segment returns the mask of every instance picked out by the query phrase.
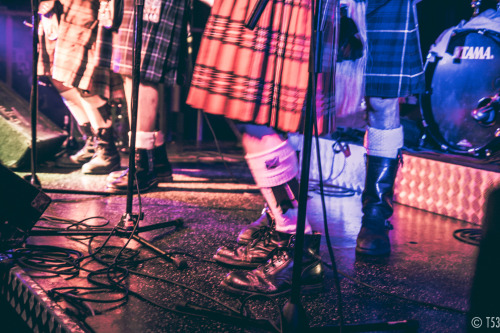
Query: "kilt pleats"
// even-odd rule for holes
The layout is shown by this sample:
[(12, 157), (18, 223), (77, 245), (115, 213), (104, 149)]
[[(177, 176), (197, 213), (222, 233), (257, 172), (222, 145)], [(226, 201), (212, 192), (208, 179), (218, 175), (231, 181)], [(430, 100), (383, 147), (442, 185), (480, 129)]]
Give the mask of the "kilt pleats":
[(366, 75), (366, 95), (381, 97), (402, 97), (423, 92), (425, 88), (422, 56), (419, 41), (418, 23), (416, 13), (415, 0), (368, 0), (366, 21), (369, 57), (367, 62)]
[(50, 76), (66, 85), (79, 88), (83, 90), (88, 90), (89, 88), (94, 68), (95, 46), (97, 27), (97, 15), (99, 2), (94, 0), (59, 0), (62, 5), (62, 11), (58, 31), (58, 36), (56, 40), (48, 40), (44, 34), (42, 27), (39, 31), (40, 39), (40, 50), (38, 74)]
[[(141, 66), (140, 70), (141, 80), (157, 83), (162, 82), (168, 85), (174, 85), (176, 78), (179, 59), (179, 47), (182, 28), (185, 5), (185, 0), (160, 0), (151, 2), (157, 3), (161, 2), (161, 8), (159, 21), (143, 20), (143, 25), (141, 59)], [(118, 36), (115, 41), (113, 53), (114, 71), (123, 75), (132, 76), (133, 60), (133, 48), (135, 32), (135, 22), (134, 18), (135, 0), (124, 0), (124, 5), (123, 20), (119, 29)], [(149, 5), (147, 0), (144, 6)]]
[(106, 98), (117, 99), (124, 99), (123, 84), (120, 76), (111, 72), (111, 63), (113, 32), (99, 24), (98, 20), (99, 0), (60, 0), (60, 6), (54, 7), (59, 13), (59, 25), (57, 31), (57, 38), (52, 40), (46, 34), (41, 23), (39, 31), (40, 49), (38, 64), (38, 75), (45, 75), (62, 82), (69, 87), (75, 87)]
[[(205, 29), (194, 70), (187, 102), (195, 108), (202, 109), (206, 112), (225, 116), (235, 120), (270, 126), (280, 131), (295, 132), (301, 130), (307, 97), (310, 40), (311, 32), (311, 4), (309, 0), (271, 0), (264, 11), (254, 30), (247, 29), (244, 24), (254, 5), (257, 0), (222, 0), (215, 3)], [(317, 101), (316, 105), (319, 130), (320, 134), (330, 131), (334, 125), (333, 85), (326, 69), (318, 80)], [(328, 67), (328, 62), (332, 59), (327, 59), (322, 67)]]

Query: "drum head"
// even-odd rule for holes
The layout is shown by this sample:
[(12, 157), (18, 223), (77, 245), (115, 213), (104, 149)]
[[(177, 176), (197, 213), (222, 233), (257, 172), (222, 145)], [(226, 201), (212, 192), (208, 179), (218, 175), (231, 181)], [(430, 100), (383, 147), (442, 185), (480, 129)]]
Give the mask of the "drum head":
[(422, 115), (429, 133), (444, 149), (452, 152), (478, 155), (490, 149), (498, 139), (495, 135), (500, 134), (500, 116), (497, 112), (494, 122), (486, 125), (477, 121), (472, 114), (482, 99), (494, 97), (500, 90), (500, 35), (496, 32), (488, 30), (467, 30), (459, 31), (449, 39), (449, 43), (443, 56), (439, 57), (435, 54), (429, 54), (425, 69), (427, 90), (421, 99)]

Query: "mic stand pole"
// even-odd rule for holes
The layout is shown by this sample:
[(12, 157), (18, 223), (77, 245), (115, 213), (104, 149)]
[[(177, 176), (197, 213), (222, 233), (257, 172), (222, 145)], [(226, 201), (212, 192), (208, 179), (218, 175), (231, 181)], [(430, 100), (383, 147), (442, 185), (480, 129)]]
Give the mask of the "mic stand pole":
[[(144, 0), (135, 0), (134, 23), (135, 32), (133, 61), (131, 111), (131, 130), (129, 160), (128, 183), (127, 189), (126, 210), (118, 224), (118, 228), (123, 228), (124, 226), (131, 225), (135, 226), (143, 219), (144, 215), (133, 214), (133, 192), (136, 169), (135, 165), (137, 118), (139, 88), (140, 82), (140, 70), (141, 60), (142, 40), (143, 22)], [(187, 266), (186, 261), (177, 257), (169, 255), (146, 240), (135, 234), (136, 230), (141, 230), (138, 225), (132, 232), (132, 238), (153, 251), (158, 253), (168, 261), (173, 263), (177, 268), (182, 269)], [(150, 229), (158, 229), (171, 226), (179, 226), (179, 219), (174, 221), (160, 222)]]
[(31, 175), (25, 175), (25, 180), (29, 181), (31, 185), (40, 188), (41, 186), (36, 174), (37, 170), (37, 153), (36, 149), (37, 143), (37, 128), (38, 94), (38, 58), (39, 54), (38, 45), (38, 36), (39, 20), (38, 11), (39, 5), (38, 0), (31, 0), (32, 10), (32, 27), (33, 31), (32, 44), (32, 86), (30, 98), (31, 128)]
[[(322, 0), (311, 0), (313, 4), (310, 48), (309, 59), (309, 72), (306, 111), (304, 125), (304, 132), (301, 171), (298, 206), (298, 215), (294, 248), (294, 262), (290, 298), (283, 308), (283, 331), (300, 333), (313, 331), (330, 332), (340, 332), (344, 330), (350, 332), (362, 332), (382, 330), (398, 330), (405, 329), (416, 333), (418, 326), (418, 322), (414, 320), (407, 320), (394, 322), (365, 324), (357, 324), (344, 326), (342, 313), (340, 314), (340, 326), (329, 326), (310, 329), (306, 314), (301, 302), (300, 293), (300, 284), (301, 278), (306, 214), (311, 153), (313, 126), (316, 115), (316, 87), (317, 73), (321, 72), (322, 64), (321, 54), (322, 46), (322, 34), (325, 24), (330, 0), (326, 0), (325, 7)], [(339, 17), (340, 13), (338, 0), (334, 0), (335, 40), (333, 54), (333, 79), (335, 83), (339, 28)], [(343, 305), (339, 304), (339, 309)], [(321, 11), (326, 8), (325, 12)]]
[(303, 145), (301, 171), (299, 191), (298, 208), (298, 214), (294, 247), (294, 263), (292, 275), (292, 284), (290, 297), (283, 308), (284, 332), (305, 332), (308, 328), (308, 323), (305, 311), (301, 303), (300, 294), (300, 283), (301, 277), (305, 227), (306, 212), (309, 180), (311, 151), (313, 126), (313, 116), (316, 116), (315, 108), (316, 84), (316, 64), (318, 64), (318, 59), (316, 51), (320, 49), (317, 44), (321, 41), (316, 39), (315, 33), (321, 33), (318, 24), (322, 0), (313, 1), (311, 37), (310, 44), (308, 84), (304, 126), (303, 131)]

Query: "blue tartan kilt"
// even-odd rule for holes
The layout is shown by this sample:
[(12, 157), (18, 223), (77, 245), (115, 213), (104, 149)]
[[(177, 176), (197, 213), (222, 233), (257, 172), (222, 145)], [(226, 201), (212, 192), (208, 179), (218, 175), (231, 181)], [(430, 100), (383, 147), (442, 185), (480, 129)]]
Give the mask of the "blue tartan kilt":
[[(140, 75), (142, 80), (155, 83), (162, 82), (169, 86), (175, 84), (179, 59), (179, 47), (184, 14), (186, 0), (161, 0), (161, 11), (158, 24), (151, 21), (143, 20), (142, 46)], [(123, 19), (113, 46), (113, 70), (118, 73), (128, 76), (132, 76), (133, 58), (133, 46), (135, 33), (134, 26), (134, 8), (135, 10), (134, 0), (124, 0), (124, 6)], [(146, 9), (147, 0), (145, 4)]]
[(423, 67), (423, 61), (420, 46), (415, 1), (411, 0), (367, 0), (367, 7), (366, 22), (368, 46), (368, 56), (365, 76), (366, 82), (365, 96), (394, 98), (407, 96), (422, 93), (425, 88), (425, 81)]

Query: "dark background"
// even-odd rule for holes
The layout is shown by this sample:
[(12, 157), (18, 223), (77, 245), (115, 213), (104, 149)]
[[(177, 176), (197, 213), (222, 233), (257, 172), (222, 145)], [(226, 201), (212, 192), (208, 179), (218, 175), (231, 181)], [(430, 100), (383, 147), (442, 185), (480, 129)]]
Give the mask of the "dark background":
[[(5, 10), (14, 11), (18, 13), (14, 18), (15, 63), (13, 68), (12, 83), (14, 91), (28, 101), (31, 87), (32, 49), (32, 30), (24, 25), (23, 21), (31, 21), (31, 1), (21, 0), (0, 0), (0, 80), (5, 81), (6, 76), (5, 47), (5, 16)], [(423, 0), (418, 7), (422, 55), (426, 56), (430, 47), (441, 33), (446, 29), (457, 24), (462, 20), (467, 20), (472, 16), (471, 0)], [(197, 112), (182, 103), (178, 106), (171, 107), (167, 100), (166, 107), (168, 111), (167, 121), (170, 134), (170, 140), (192, 140), (196, 139), (197, 128), (196, 124)], [(63, 127), (64, 115), (68, 114), (57, 93), (49, 87), (41, 86), (39, 94), (39, 110), (59, 126)], [(194, 4), (192, 28), (194, 40), (193, 46), (194, 52), (192, 59), (196, 59), (196, 52), (206, 20), (209, 14), (210, 8), (196, 0), (194, 0)], [(219, 139), (224, 140), (234, 140), (235, 136), (224, 121), (215, 116), (209, 116), (210, 121)], [(213, 140), (212, 136), (205, 123), (203, 129), (203, 140)], [(482, 1), (485, 7), (493, 7), (497, 0)], [(166, 100), (170, 92), (166, 91)], [(26, 15), (18, 15), (24, 11)]]

